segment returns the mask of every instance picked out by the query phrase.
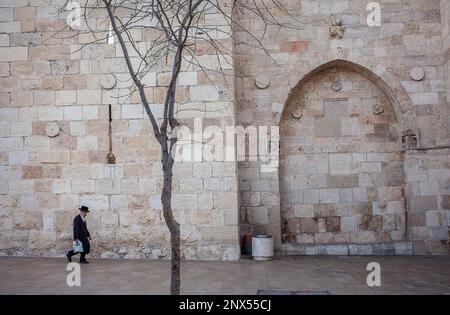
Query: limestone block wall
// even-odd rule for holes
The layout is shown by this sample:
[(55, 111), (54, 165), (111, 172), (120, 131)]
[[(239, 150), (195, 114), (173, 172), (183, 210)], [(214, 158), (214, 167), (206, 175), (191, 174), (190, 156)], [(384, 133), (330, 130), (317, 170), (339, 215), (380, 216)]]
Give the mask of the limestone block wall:
[(406, 179), (405, 192), (407, 197), (408, 217), (408, 237), (413, 243), (416, 254), (448, 254), (449, 222), (450, 194), (450, 152), (447, 148), (446, 150), (437, 150), (433, 152), (413, 151), (407, 153), (405, 157), (405, 169)]
[(384, 94), (371, 82), (356, 72), (337, 67), (317, 74), (303, 83), (301, 88), (293, 93), (287, 105), (280, 123), (281, 131), (280, 165), (281, 225), (282, 241), (289, 243), (293, 242), (322, 244), (365, 243), (404, 240), (406, 219), (404, 194), (402, 187), (404, 182), (401, 138), (398, 134), (398, 123), (394, 109)]
[[(281, 143), (282, 148), (292, 144), (301, 148), (298, 163), (291, 167), (289, 159), (281, 156), (280, 170), (263, 171), (259, 162), (184, 162), (176, 165), (173, 197), (175, 213), (182, 226), (183, 257), (197, 259), (239, 259), (239, 237), (242, 232), (268, 233), (274, 236), (276, 249), (305, 254), (448, 254), (449, 215), (449, 4), (443, 0), (381, 0), (381, 26), (368, 27), (366, 6), (371, 0), (296, 0), (287, 2), (289, 10), (300, 21), (295, 28), (267, 27), (251, 14), (235, 13), (243, 25), (254, 35), (264, 35), (263, 44), (270, 54), (256, 48), (258, 45), (250, 34), (235, 29), (234, 44), (231, 38), (222, 38), (222, 44), (234, 50), (235, 59), (220, 63), (213, 49), (201, 45), (197, 59), (213, 70), (221, 67), (229, 75), (224, 77), (213, 72), (208, 77), (195, 66), (184, 67), (178, 92), (178, 116), (191, 128), (195, 117), (205, 118), (203, 125), (278, 126), (295, 140)], [(60, 30), (66, 27), (65, 15), (54, 17), (63, 0), (0, 0), (0, 255), (60, 255), (71, 245), (71, 221), (81, 203), (93, 209), (88, 224), (94, 236), (94, 256), (168, 258), (168, 232), (162, 217), (159, 195), (162, 186), (159, 148), (152, 135), (137, 93), (133, 89), (118, 43), (108, 44), (105, 38), (94, 45), (83, 46), (92, 41), (92, 35)], [(317, 128), (305, 128), (308, 124), (296, 123), (290, 127), (289, 105), (302, 100), (301, 108), (323, 107), (301, 113), (300, 121), (327, 120), (328, 116), (340, 114), (348, 102), (335, 100), (334, 81), (341, 83), (340, 93), (351, 93), (343, 98), (355, 103), (361, 100), (358, 115), (368, 119), (365, 123), (348, 114), (338, 128), (336, 119)], [(160, 118), (170, 65), (161, 64), (145, 77), (146, 93), (157, 116)], [(306, 186), (289, 202), (289, 178), (284, 175), (317, 176), (318, 181), (298, 182)], [(105, 164), (108, 147), (108, 111), (111, 104), (113, 152), (116, 155), (117, 165)], [(334, 178), (332, 163), (353, 166), (348, 178)], [(303, 89), (312, 81), (339, 69), (342, 77), (333, 74), (316, 87), (322, 94)], [(340, 38), (330, 33), (331, 13), (343, 19)], [(151, 31), (135, 32), (139, 45), (144, 45), (156, 37)], [(105, 12), (96, 12), (89, 22), (91, 27), (104, 27)], [(370, 111), (377, 100), (387, 118), (380, 121)], [(337, 207), (352, 189), (352, 200), (347, 203), (347, 212), (334, 215), (343, 208)], [(416, 135), (417, 145), (405, 145), (407, 132)], [(300, 219), (300, 230), (286, 228), (292, 218)], [(283, 21), (292, 21), (273, 6), (272, 14)], [(312, 209), (327, 213), (317, 216), (317, 222), (310, 219)], [(216, 25), (223, 23), (213, 14), (206, 20)], [(331, 154), (342, 154), (347, 157), (343, 162), (332, 158)], [(354, 237), (346, 238), (343, 230), (355, 229)], [(302, 233), (303, 219), (312, 233)], [(382, 197), (393, 196), (384, 209)], [(349, 207), (349, 204), (370, 204), (371, 207)], [(328, 169), (320, 155), (327, 154)], [(393, 195), (382, 189), (393, 186)]]
[(450, 125), (450, 4), (446, 1), (441, 1), (440, 5), (441, 13), (441, 31), (442, 35), (443, 47), (444, 68), (446, 79), (447, 102), (447, 106), (449, 121), (449, 127)]
[[(72, 221), (80, 205), (89, 206), (92, 211), (88, 218), (88, 225), (93, 237), (93, 255), (102, 257), (149, 258), (166, 258), (170, 256), (168, 232), (162, 214), (160, 196), (162, 181), (159, 146), (154, 138), (139, 98), (129, 77), (119, 42), (108, 44), (104, 35), (96, 44), (84, 46), (95, 38), (91, 33), (80, 34), (66, 28), (66, 13), (57, 17), (56, 12), (66, 1), (17, 0), (1, 0), (0, 5), (0, 250), (1, 255), (38, 255), (53, 256), (62, 255), (72, 244)], [(174, 214), (181, 224), (182, 256), (188, 259), (213, 259), (236, 260), (239, 255), (236, 166), (234, 162), (187, 162), (175, 164), (173, 202)], [(218, 126), (234, 125), (234, 82), (212, 73), (215, 87), (199, 67), (186, 65), (181, 73), (177, 97), (179, 118), (187, 123), (194, 117), (206, 118)], [(150, 105), (158, 118), (162, 117), (163, 104), (171, 63), (161, 64), (146, 75), (143, 80)], [(198, 59), (205, 67), (218, 71), (219, 65), (213, 49), (199, 42)], [(117, 164), (107, 165), (109, 105), (112, 106), (112, 146)], [(99, 10), (94, 12), (88, 23), (94, 29), (105, 29), (106, 12)], [(137, 44), (144, 46), (156, 37), (152, 30), (132, 31)], [(222, 38), (222, 44), (232, 49), (231, 38)], [(229, 74), (234, 73), (231, 59), (224, 69)], [(140, 64), (137, 55), (132, 54), (132, 64)], [(209, 23), (221, 23), (213, 18), (208, 18)], [(83, 23), (80, 30), (88, 30)]]
[[(448, 42), (448, 6), (441, 1), (381, 1), (381, 26), (368, 27), (366, 18), (369, 13), (366, 0), (323, 1), (291, 0), (288, 5), (295, 18), (300, 21), (298, 28), (285, 29), (274, 26), (266, 29), (250, 15), (241, 15), (239, 19), (255, 33), (267, 34), (263, 42), (270, 54), (252, 47), (236, 44), (236, 58), (237, 120), (239, 124), (279, 125), (283, 129), (283, 115), (289, 102), (305, 81), (337, 65), (360, 74), (375, 85), (386, 97), (396, 114), (398, 125), (395, 139), (401, 142), (405, 134), (412, 133), (417, 137), (417, 147), (423, 149), (415, 160), (416, 166), (426, 164), (429, 158), (440, 154), (444, 160), (448, 153), (445, 148), (449, 147), (447, 94), (448, 84), (448, 57), (447, 49), (443, 49)], [(406, 152), (401, 154), (404, 165), (404, 181), (401, 185), (406, 200), (405, 223), (408, 233), (400, 245), (390, 242), (380, 246), (379, 240), (365, 240), (369, 246), (360, 245), (353, 241), (341, 243), (341, 248), (332, 241), (320, 246), (313, 238), (303, 239), (296, 234), (296, 249), (290, 245), (285, 252), (316, 254), (341, 254), (364, 253), (370, 254), (413, 253), (448, 253), (448, 213), (441, 208), (438, 199), (442, 199), (448, 188), (445, 178), (424, 177), (419, 180), (424, 188), (432, 181), (435, 188), (435, 198), (421, 199), (429, 205), (420, 207), (430, 211), (440, 211), (441, 221), (439, 237), (431, 219), (413, 230), (409, 217), (414, 201), (409, 200), (410, 155), (416, 156), (407, 145)], [(278, 206), (278, 202), (283, 203), (283, 182), (287, 173), (296, 174), (297, 169), (288, 165), (288, 160), (281, 160), (279, 164), (287, 166), (283, 171), (268, 174), (259, 172), (260, 164), (253, 162), (239, 163), (239, 175), (242, 231), (273, 234), (280, 250), (292, 243), (282, 242), (283, 228), (282, 224), (283, 208)], [(316, 138), (304, 143), (303, 133), (314, 132), (300, 126), (290, 133), (296, 135), (300, 150), (311, 147), (320, 149), (326, 143)], [(342, 19), (342, 39), (330, 33), (331, 13)], [(240, 41), (252, 42), (252, 38), (243, 32), (237, 32)], [(358, 141), (351, 141), (351, 147), (339, 149), (348, 154), (354, 154), (352, 147), (357, 145)], [(324, 128), (322, 132), (335, 133), (337, 127), (331, 123)], [(390, 152), (392, 145), (384, 143), (377, 148), (382, 152)], [(275, 10), (274, 14), (284, 21), (291, 20), (283, 12)], [(268, 186), (278, 188), (270, 191), (270, 198), (266, 200)], [(306, 112), (301, 119), (308, 121), (312, 113)], [(257, 80), (270, 82), (264, 86), (256, 84)], [(442, 161), (440, 167), (446, 171), (449, 166)], [(317, 168), (320, 164), (313, 159), (310, 164)], [(355, 186), (362, 186), (361, 174)], [(314, 232), (319, 228), (319, 223), (313, 222)], [(303, 205), (304, 200), (298, 199), (296, 205)], [(383, 226), (391, 224), (383, 217)], [(340, 233), (332, 233), (332, 238), (338, 238)], [(353, 125), (347, 123), (345, 128), (351, 130)], [(399, 149), (399, 143), (394, 143), (395, 150)], [(395, 126), (391, 120), (388, 130)], [(322, 229), (326, 232), (326, 219)], [(312, 247), (302, 246), (312, 242)], [(363, 115), (369, 117), (368, 109)], [(325, 171), (324, 177), (332, 175)], [(302, 169), (309, 165), (307, 160)], [(438, 212), (430, 212), (429, 217)]]

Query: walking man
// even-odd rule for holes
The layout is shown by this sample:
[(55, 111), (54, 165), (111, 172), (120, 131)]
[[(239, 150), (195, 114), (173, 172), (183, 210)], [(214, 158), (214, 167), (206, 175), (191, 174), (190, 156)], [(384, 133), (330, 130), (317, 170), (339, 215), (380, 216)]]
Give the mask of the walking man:
[[(91, 238), (90, 234), (87, 228), (86, 221), (86, 215), (90, 212), (88, 207), (84, 206), (79, 208), (80, 214), (75, 217), (73, 223), (73, 227), (74, 241), (78, 240), (81, 241), (83, 248), (83, 252), (80, 253), (80, 263), (86, 264), (90, 262), (88, 262), (85, 257), (90, 251), (90, 245), (89, 241)], [(72, 249), (65, 255), (70, 263), (72, 260), (72, 256), (76, 255)]]

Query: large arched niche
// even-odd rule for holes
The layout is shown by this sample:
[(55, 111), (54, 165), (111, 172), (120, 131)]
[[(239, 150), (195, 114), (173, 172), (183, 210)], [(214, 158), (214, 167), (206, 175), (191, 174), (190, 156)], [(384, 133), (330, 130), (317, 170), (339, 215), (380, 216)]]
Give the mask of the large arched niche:
[(289, 95), (280, 118), (280, 161), (279, 174), (281, 229), (281, 242), (285, 244), (315, 245), (360, 244), (392, 242), (405, 239), (406, 220), (403, 190), (403, 160), (401, 134), (405, 128), (412, 128), (410, 119), (404, 114), (408, 111), (408, 99), (403, 97), (403, 90), (397, 85), (391, 86), (365, 67), (343, 60), (335, 60), (317, 67), (302, 78)]
[[(346, 48), (321, 52), (310, 56), (305, 56), (300, 63), (290, 65), (277, 75), (277, 83), (264, 92), (271, 106), (271, 117), (268, 121), (266, 114), (268, 109), (265, 98), (261, 103), (256, 99), (241, 98), (242, 104), (257, 104), (248, 111), (245, 106), (237, 110), (237, 120), (239, 124), (245, 125), (255, 120), (265, 125), (269, 124), (284, 127), (280, 120), (287, 115), (289, 102), (308, 80), (319, 73), (337, 66), (356, 73), (368, 80), (382, 92), (388, 100), (392, 110), (395, 114), (396, 122), (390, 126), (390, 130), (399, 137), (406, 131), (410, 129), (415, 133), (415, 113), (410, 99), (397, 77), (374, 58), (367, 58), (363, 56), (352, 54), (350, 50)], [(270, 233), (274, 238), (275, 249), (284, 253), (305, 254), (304, 248), (299, 247), (283, 246), (282, 241), (281, 203), (280, 196), (283, 192), (284, 184), (280, 183), (280, 168), (270, 173), (261, 173), (261, 162), (239, 162), (240, 222), (240, 233)], [(400, 137), (392, 143), (396, 157), (401, 158), (398, 153)], [(404, 237), (404, 233), (400, 231), (394, 238), (400, 239)], [(404, 217), (403, 209), (400, 216)]]

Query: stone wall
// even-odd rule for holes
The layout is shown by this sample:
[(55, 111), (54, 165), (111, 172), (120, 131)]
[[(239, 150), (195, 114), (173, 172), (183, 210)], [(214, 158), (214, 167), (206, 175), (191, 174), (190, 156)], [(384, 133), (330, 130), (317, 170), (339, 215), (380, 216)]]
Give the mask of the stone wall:
[[(213, 49), (203, 46), (198, 51), (198, 61), (216, 71), (225, 65), (226, 78), (213, 72), (206, 76), (196, 67), (184, 67), (177, 96), (179, 118), (192, 128), (194, 117), (205, 118), (204, 125), (281, 126), (281, 153), (280, 170), (263, 171), (260, 162), (186, 162), (175, 165), (174, 198), (175, 214), (182, 227), (182, 245), (184, 258), (233, 260), (239, 258), (239, 237), (246, 232), (273, 234), (277, 250), (290, 254), (448, 254), (450, 193), (449, 154), (450, 117), (449, 4), (444, 0), (399, 0), (381, 1), (381, 27), (369, 27), (366, 21), (368, 0), (297, 0), (286, 2), (290, 11), (299, 22), (296, 28), (267, 27), (248, 12), (235, 15), (252, 34), (263, 37), (262, 43), (270, 55), (258, 48), (254, 37), (235, 28), (234, 39), (223, 37), (222, 44), (233, 50), (236, 58), (220, 65)], [(104, 38), (95, 45), (83, 46), (94, 38), (89, 34), (77, 34), (71, 31), (58, 32), (66, 26), (65, 16), (54, 17), (63, 0), (0, 0), (0, 255), (60, 255), (70, 247), (72, 219), (81, 203), (92, 207), (89, 226), (94, 236), (94, 256), (165, 258), (169, 257), (168, 232), (163, 220), (159, 195), (162, 183), (159, 150), (129, 76), (118, 44), (108, 44)], [(146, 93), (156, 114), (160, 119), (170, 64), (162, 64), (145, 77)], [(109, 104), (112, 108), (112, 136), (117, 165), (107, 165)], [(92, 27), (104, 27), (105, 12), (97, 11), (89, 22)], [(156, 37), (148, 30), (134, 34), (140, 46)], [(271, 13), (283, 21), (293, 21), (274, 6)], [(226, 27), (213, 12), (206, 21)], [(331, 25), (330, 13), (342, 19), (342, 25)]]
[[(450, 4), (446, 1), (441, 1), (441, 30), (443, 46), (444, 69), (445, 73), (446, 81), (446, 87), (445, 85), (446, 90), (447, 112), (449, 127), (450, 125)], [(450, 136), (450, 126), (449, 128), (449, 138)]]
[[(89, 206), (92, 211), (88, 218), (88, 225), (93, 237), (93, 255), (105, 257), (148, 258), (168, 258), (170, 254), (168, 231), (162, 215), (160, 196), (162, 181), (159, 147), (152, 133), (149, 123), (129, 75), (117, 39), (114, 44), (106, 43), (106, 33), (100, 33), (98, 43), (84, 46), (94, 40), (92, 33), (79, 34), (66, 28), (66, 13), (57, 17), (56, 12), (66, 1), (17, 0), (1, 0), (0, 5), (0, 103), (0, 254), (5, 255), (61, 255), (71, 246), (73, 217), (77, 214), (79, 205)], [(224, 163), (189, 162), (175, 164), (173, 203), (175, 215), (181, 226), (183, 257), (190, 259), (215, 259), (234, 260), (239, 258), (236, 166), (234, 162)], [(234, 82), (210, 73), (215, 82), (215, 88), (200, 68), (186, 65), (182, 70), (177, 97), (179, 118), (188, 123), (194, 117), (203, 117), (220, 126), (234, 125)], [(147, 74), (143, 80), (150, 105), (158, 118), (162, 118), (162, 107), (171, 67), (170, 60)], [(197, 56), (203, 66), (215, 70), (220, 68), (213, 49), (199, 42), (202, 47)], [(117, 164), (107, 165), (109, 106), (112, 105), (112, 145)], [(148, 44), (156, 35), (153, 30), (132, 30), (138, 46)], [(105, 10), (97, 10), (88, 21), (94, 30), (104, 30)], [(232, 49), (232, 39), (222, 37), (222, 45)], [(218, 24), (212, 11), (206, 23)], [(233, 68), (231, 60), (223, 71), (233, 74)], [(136, 66), (140, 62), (134, 52), (131, 62)], [(83, 23), (80, 31), (88, 29)]]
[(335, 67), (317, 74), (303, 83), (301, 88), (295, 91), (287, 105), (280, 123), (281, 144), (280, 153), (280, 184), (282, 228), (282, 241), (289, 242), (325, 244), (364, 243), (405, 240), (405, 203), (403, 189), (403, 162), (401, 138), (398, 134), (398, 124), (394, 109), (384, 94), (371, 82), (359, 74), (339, 67)]
[[(448, 253), (448, 214), (441, 204), (448, 192), (448, 153), (445, 148), (449, 146), (446, 94), (448, 83), (444, 66), (449, 63), (442, 47), (448, 46), (448, 5), (442, 1), (422, 1), (418, 0), (381, 2), (381, 26), (369, 27), (366, 22), (368, 1), (358, 0), (333, 1), (329, 0), (315, 1), (289, 1), (289, 8), (299, 22), (299, 28), (283, 29), (273, 26), (266, 29), (250, 15), (240, 16), (242, 23), (250, 28), (254, 34), (267, 34), (263, 42), (270, 54), (256, 48), (237, 44), (236, 72), (241, 76), (237, 78), (237, 119), (239, 124), (279, 125), (281, 129), (281, 151), (286, 147), (297, 146), (296, 163), (291, 164), (291, 157), (280, 156), (280, 172), (268, 174), (259, 172), (259, 163), (239, 163), (242, 231), (273, 234), (279, 249), (287, 253), (316, 254), (369, 254)], [(349, 121), (339, 127), (335, 121), (329, 121), (318, 130), (311, 121), (320, 117), (325, 121), (327, 115), (321, 107), (331, 95), (320, 95), (323, 86), (308, 91), (308, 80), (317, 80), (328, 73), (321, 73), (337, 66), (359, 74), (378, 88), (378, 95), (384, 94), (391, 105), (397, 120), (387, 120), (388, 124), (376, 127), (378, 134), (392, 141), (378, 142), (376, 146), (361, 152), (357, 149), (360, 137), (339, 137), (348, 141), (349, 146), (330, 145), (330, 151), (346, 153), (351, 156), (362, 152), (365, 159), (374, 156), (379, 152), (393, 152), (394, 159), (383, 157), (376, 161), (361, 160), (359, 164), (378, 168), (373, 177), (378, 197), (385, 198), (390, 195), (382, 192), (390, 165), (395, 165), (398, 180), (403, 180), (398, 198), (391, 200), (398, 204), (399, 218), (393, 221), (386, 215), (397, 215), (378, 207), (374, 210), (375, 195), (368, 190), (368, 199), (372, 198), (372, 211), (386, 213), (381, 219), (382, 234), (388, 229), (396, 235), (393, 239), (373, 238), (361, 239), (367, 245), (359, 244), (358, 239), (342, 240), (342, 231), (334, 231), (336, 224), (326, 224), (327, 220), (304, 218), (316, 214), (316, 208), (332, 208), (325, 217), (338, 217), (336, 203), (341, 200), (341, 191), (335, 190), (323, 191), (324, 202), (320, 202), (320, 194), (313, 199), (317, 206), (305, 208), (305, 191), (301, 187), (311, 188), (313, 181), (290, 183), (298, 193), (285, 195), (284, 191), (289, 185), (290, 178), (300, 172), (323, 171), (323, 189), (329, 186), (325, 178), (334, 176), (326, 165), (315, 158), (330, 141), (316, 136), (318, 131), (335, 139), (343, 129), (350, 132), (362, 127)], [(283, 117), (289, 113), (288, 105), (296, 99), (302, 100), (306, 109), (304, 113), (295, 113), (298, 121), (294, 129)], [(426, 174), (413, 185), (423, 187), (425, 196), (419, 190), (411, 191), (410, 178), (414, 167), (423, 169)], [(354, 182), (357, 191), (369, 178), (362, 171)], [(240, 41), (256, 43), (245, 32), (237, 33)], [(371, 107), (367, 106), (359, 115), (372, 120)], [(342, 24), (332, 27), (331, 13), (342, 20)], [(342, 107), (329, 103), (330, 113), (339, 113)], [(293, 20), (279, 10), (274, 14), (284, 21)], [(332, 79), (323, 85), (332, 94)], [(338, 78), (343, 88), (348, 88), (348, 81)], [(287, 229), (279, 217), (293, 217), (287, 221)], [(303, 225), (315, 233), (301, 233)], [(366, 93), (362, 90), (356, 98), (366, 99)], [(363, 217), (365, 212), (359, 209), (354, 217)], [(407, 202), (404, 213), (401, 204), (402, 197)], [(411, 222), (410, 217), (421, 217), (422, 221)], [(283, 130), (291, 137), (283, 140)], [(410, 149), (421, 148), (418, 155)], [(400, 176), (403, 162), (404, 178)], [(314, 153), (309, 159), (304, 153)], [(285, 233), (292, 227), (295, 233)], [(289, 242), (281, 239), (287, 234)], [(429, 167), (442, 170), (433, 172)], [(284, 200), (288, 200), (288, 206), (284, 207)], [(329, 238), (319, 238), (320, 233)], [(370, 147), (372, 140), (365, 144)], [(431, 162), (435, 157), (439, 162)], [(355, 218), (345, 218), (353, 222)]]
[(446, 149), (426, 151), (412, 151), (408, 152), (405, 158), (405, 169), (406, 179), (405, 192), (407, 197), (408, 219), (408, 239), (412, 241), (415, 253), (420, 254), (448, 254), (449, 225), (450, 211), (449, 213), (450, 203), (450, 150)]

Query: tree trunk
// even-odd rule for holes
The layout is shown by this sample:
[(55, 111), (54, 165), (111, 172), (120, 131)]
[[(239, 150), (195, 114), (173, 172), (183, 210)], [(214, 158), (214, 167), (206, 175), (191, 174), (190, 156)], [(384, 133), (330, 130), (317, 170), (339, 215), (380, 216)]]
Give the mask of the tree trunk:
[(170, 232), (171, 244), (171, 288), (170, 290), (172, 295), (180, 295), (180, 263), (181, 259), (180, 252), (180, 226), (173, 216), (171, 200), (172, 192), (173, 166), (174, 162), (171, 156), (163, 146), (162, 160), (164, 179), (161, 197), (164, 218)]

